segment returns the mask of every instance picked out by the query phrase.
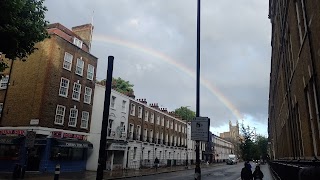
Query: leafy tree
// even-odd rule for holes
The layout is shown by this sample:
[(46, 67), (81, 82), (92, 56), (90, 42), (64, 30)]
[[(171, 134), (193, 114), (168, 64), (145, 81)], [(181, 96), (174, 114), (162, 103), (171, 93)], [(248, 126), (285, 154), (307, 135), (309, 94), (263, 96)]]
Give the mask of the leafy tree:
[(252, 139), (253, 135), (253, 132), (251, 131), (249, 126), (246, 128), (245, 128), (242, 123), (242, 130), (241, 128), (242, 133), (242, 137), (243, 136), (241, 141), (240, 144), (241, 155), (243, 160), (249, 160), (253, 159), (253, 148), (254, 144)]
[[(35, 45), (38, 42), (42, 41), (46, 38), (49, 37), (46, 28), (48, 21), (44, 20), (47, 9), (43, 4), (43, 0), (0, 0), (0, 5), (1, 9), (0, 14), (0, 38), (2, 43), (0, 43), (0, 52), (5, 54), (6, 58), (13, 60), (17, 58), (21, 59), (25, 58), (36, 50)], [(6, 64), (0, 63), (0, 70), (4, 71), (3, 70)]]
[[(132, 84), (128, 81), (124, 80), (119, 77), (117, 78), (113, 78), (112, 81), (112, 89), (113, 89), (121, 93), (128, 95), (132, 95), (134, 94), (133, 87), (134, 85)], [(106, 83), (106, 79), (103, 80), (96, 83), (99, 83), (97, 84), (105, 85)]]
[(183, 106), (179, 107), (181, 108), (175, 109), (175, 114), (180, 115), (178, 116), (182, 117), (182, 119), (189, 121), (190, 121), (196, 117), (196, 116), (195, 112), (189, 109), (187, 108), (189, 107)]
[(260, 135), (258, 136), (257, 137), (255, 141), (253, 141), (253, 137), (254, 135), (253, 131), (251, 131), (249, 126), (248, 125), (246, 129), (242, 124), (242, 134), (243, 138), (240, 144), (241, 155), (242, 155), (243, 160), (262, 159), (267, 159), (268, 156), (267, 152), (268, 144), (268, 140), (267, 138)]

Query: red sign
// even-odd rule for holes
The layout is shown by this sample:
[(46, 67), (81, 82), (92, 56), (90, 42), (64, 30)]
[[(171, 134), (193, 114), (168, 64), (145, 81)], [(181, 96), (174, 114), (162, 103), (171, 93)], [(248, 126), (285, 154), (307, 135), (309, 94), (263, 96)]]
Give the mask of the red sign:
[(86, 136), (82, 135), (69, 133), (65, 133), (60, 131), (53, 131), (52, 133), (52, 137), (57, 138), (69, 138), (81, 140), (86, 140)]
[(0, 135), (25, 135), (25, 130), (0, 130)]

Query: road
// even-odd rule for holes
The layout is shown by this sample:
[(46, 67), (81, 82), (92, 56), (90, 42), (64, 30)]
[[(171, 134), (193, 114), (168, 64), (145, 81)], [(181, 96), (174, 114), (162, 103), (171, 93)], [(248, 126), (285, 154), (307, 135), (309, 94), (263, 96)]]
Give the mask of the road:
[[(243, 163), (239, 163), (236, 165), (225, 165), (207, 168), (202, 168), (201, 175), (201, 179), (204, 180), (210, 180), (214, 179), (221, 180), (240, 180), (240, 174), (241, 170), (243, 167)], [(149, 179), (156, 180), (194, 180), (194, 170), (184, 170), (186, 171), (181, 171), (169, 173), (165, 173), (147, 176), (138, 177), (130, 178), (125, 178), (123, 179), (134, 180), (151, 180)], [(262, 172), (266, 175), (265, 176), (264, 180), (272, 180), (269, 170), (267, 165), (261, 165)], [(253, 171), (255, 167), (255, 164), (251, 162), (252, 168)]]

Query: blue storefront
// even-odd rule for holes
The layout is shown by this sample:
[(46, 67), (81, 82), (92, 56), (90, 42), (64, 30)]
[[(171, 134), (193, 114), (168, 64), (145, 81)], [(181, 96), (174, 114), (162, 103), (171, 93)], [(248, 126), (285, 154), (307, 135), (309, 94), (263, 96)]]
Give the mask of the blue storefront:
[(0, 135), (0, 171), (12, 172), (16, 164), (20, 164), (21, 166), (25, 166), (27, 171), (50, 172), (55, 172), (55, 166), (59, 163), (61, 172), (76, 172), (85, 171), (86, 168), (87, 154), (88, 149), (93, 148), (92, 144), (90, 142), (86, 141), (83, 135), (76, 135), (68, 133), (59, 132), (60, 136), (59, 137), (37, 134), (32, 148), (26, 148), (26, 139), (24, 135), (23, 136), (21, 131), (19, 136)]

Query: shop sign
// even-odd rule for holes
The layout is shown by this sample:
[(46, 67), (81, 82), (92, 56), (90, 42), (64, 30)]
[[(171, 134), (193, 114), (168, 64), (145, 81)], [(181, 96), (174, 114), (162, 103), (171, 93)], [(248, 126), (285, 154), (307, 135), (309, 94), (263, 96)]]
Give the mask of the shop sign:
[(69, 142), (65, 144), (66, 147), (70, 147), (81, 148), (88, 148), (89, 147), (88, 144), (75, 143)]
[(0, 130), (0, 135), (13, 135), (11, 136), (15, 135), (17, 136), (20, 135), (25, 135), (25, 130)]
[(74, 134), (70, 133), (66, 133), (59, 131), (53, 131), (52, 133), (52, 137), (55, 138), (59, 138), (57, 139), (64, 138), (76, 139), (81, 140), (86, 140), (86, 136), (84, 135)]
[(109, 150), (116, 150), (125, 151), (127, 146), (124, 144), (122, 144), (112, 143), (108, 149)]

